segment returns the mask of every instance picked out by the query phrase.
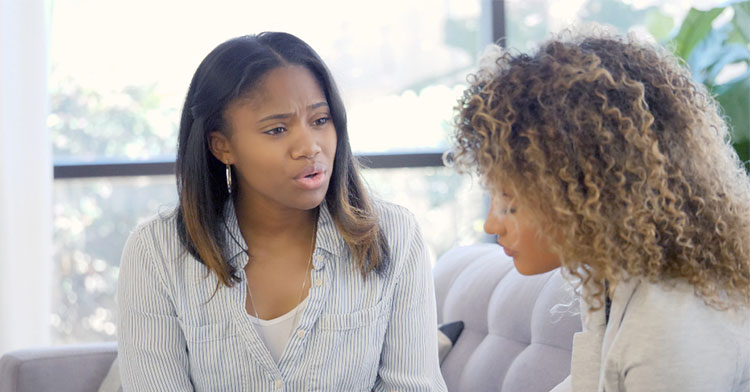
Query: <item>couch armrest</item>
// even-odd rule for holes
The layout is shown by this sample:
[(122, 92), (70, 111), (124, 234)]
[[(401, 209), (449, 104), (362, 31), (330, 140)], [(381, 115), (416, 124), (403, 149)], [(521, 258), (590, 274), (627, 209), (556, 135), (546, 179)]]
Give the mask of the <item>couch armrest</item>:
[(66, 392), (82, 392), (89, 391), (96, 392), (115, 358), (117, 351), (117, 346), (116, 342), (99, 343), (27, 349), (10, 352), (0, 358), (0, 392), (43, 392), (47, 391)]

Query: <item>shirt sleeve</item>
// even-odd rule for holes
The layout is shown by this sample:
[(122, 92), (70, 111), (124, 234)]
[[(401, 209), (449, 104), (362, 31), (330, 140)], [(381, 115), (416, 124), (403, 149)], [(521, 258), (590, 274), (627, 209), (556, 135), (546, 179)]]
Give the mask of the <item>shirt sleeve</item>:
[(192, 391), (193, 387), (189, 377), (188, 359), (185, 338), (179, 324), (175, 308), (162, 271), (157, 266), (155, 258), (144, 244), (142, 237), (146, 228), (141, 228), (130, 236), (124, 248), (118, 279), (118, 359), (123, 387), (124, 391)]
[(392, 315), (386, 332), (379, 370), (374, 391), (447, 391), (439, 365), (438, 354), (436, 304), (432, 272), (424, 241), (416, 221), (413, 221), (414, 235), (411, 240), (403, 268), (397, 279), (394, 295)]

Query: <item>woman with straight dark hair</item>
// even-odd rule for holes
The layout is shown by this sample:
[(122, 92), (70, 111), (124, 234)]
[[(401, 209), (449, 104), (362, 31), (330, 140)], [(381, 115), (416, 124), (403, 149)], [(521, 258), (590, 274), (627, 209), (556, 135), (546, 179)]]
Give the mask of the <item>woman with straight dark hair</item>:
[(237, 37), (221, 44), (202, 61), (191, 82), (181, 117), (177, 163), (179, 204), (174, 214), (144, 223), (132, 233), (124, 249), (118, 289), (119, 322), (118, 351), (124, 390), (198, 390), (202, 391), (297, 390), (353, 391), (388, 390), (432, 391), (445, 390), (438, 363), (434, 293), (426, 249), (414, 216), (402, 207), (371, 199), (362, 183), (349, 143), (344, 106), (328, 68), (310, 46), (286, 32)]

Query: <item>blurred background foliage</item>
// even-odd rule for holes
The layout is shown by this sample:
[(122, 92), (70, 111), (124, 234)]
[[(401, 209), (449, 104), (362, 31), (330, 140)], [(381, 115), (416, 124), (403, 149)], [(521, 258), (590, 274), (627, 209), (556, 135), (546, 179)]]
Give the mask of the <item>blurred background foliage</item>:
[(58, 163), (69, 160), (82, 161), (94, 161), (102, 157), (117, 157), (121, 159), (151, 159), (161, 157), (172, 159), (176, 149), (177, 129), (179, 118), (178, 108), (164, 103), (159, 94), (155, 84), (137, 85), (129, 85), (113, 91), (100, 91), (78, 83), (73, 78), (67, 77), (50, 84), (50, 113), (47, 122), (52, 134), (53, 146), (53, 155)]
[(731, 131), (731, 141), (742, 161), (747, 163), (750, 158), (750, 1), (729, 1), (721, 5), (703, 10), (695, 8), (691, 8), (677, 29), (672, 28), (675, 24), (672, 18), (656, 10), (649, 14), (646, 25), (653, 36), (668, 46), (688, 64), (695, 80), (704, 84), (720, 104)]

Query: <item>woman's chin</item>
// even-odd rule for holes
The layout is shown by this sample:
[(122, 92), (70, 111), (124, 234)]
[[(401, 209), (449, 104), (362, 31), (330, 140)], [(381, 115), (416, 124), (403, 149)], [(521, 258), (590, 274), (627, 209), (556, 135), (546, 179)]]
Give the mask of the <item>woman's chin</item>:
[(516, 258), (513, 259), (515, 269), (522, 275), (527, 276), (531, 276), (545, 273), (554, 270), (557, 266), (535, 265), (529, 265), (528, 263), (524, 263)]
[(319, 195), (309, 195), (309, 197), (305, 197), (297, 200), (294, 204), (297, 209), (304, 210), (310, 210), (319, 207), (323, 202), (325, 198), (325, 193)]

